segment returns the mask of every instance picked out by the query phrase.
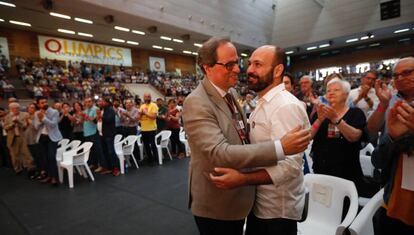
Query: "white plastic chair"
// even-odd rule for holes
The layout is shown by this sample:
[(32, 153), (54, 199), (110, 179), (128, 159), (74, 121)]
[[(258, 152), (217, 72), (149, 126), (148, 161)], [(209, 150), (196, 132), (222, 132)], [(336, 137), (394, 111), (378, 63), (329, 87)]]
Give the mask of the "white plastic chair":
[(123, 136), (121, 134), (117, 134), (116, 136), (115, 134), (114, 140), (114, 144), (115, 144), (121, 141)]
[(58, 148), (61, 147), (68, 145), (70, 141), (69, 139), (63, 139), (59, 141), (58, 144)]
[(139, 148), (140, 154), (140, 160), (143, 160), (144, 158), (144, 149), (142, 140), (142, 136), (143, 135), (139, 134), (137, 140), (137, 144)]
[(375, 147), (370, 143), (368, 143), (364, 148), (360, 150), (360, 155), (367, 155), (371, 156), (373, 151), (374, 151)]
[(383, 199), (384, 189), (382, 189), (376, 193), (368, 202), (359, 213), (348, 229), (349, 229), (351, 235), (374, 235), (374, 230), (373, 226), (372, 219), (377, 210), (381, 205), (383, 203)]
[(374, 176), (374, 172), (375, 168), (372, 163), (371, 159), (372, 153), (374, 150), (374, 146), (370, 143), (366, 145), (364, 149), (360, 150), (360, 162), (362, 171), (364, 176), (373, 178), (372, 177)]
[[(170, 141), (170, 137), (172, 133), (171, 131), (167, 130), (163, 130), (155, 136), (156, 144), (158, 155), (159, 165), (162, 165), (163, 159), (163, 149), (166, 149), (168, 154), (170, 158), (171, 161), (172, 159), (172, 155), (171, 155), (169, 150), (168, 147)], [(162, 138), (160, 140), (160, 143), (158, 143), (158, 138)]]
[(185, 147), (185, 153), (186, 157), (190, 157), (191, 156), (191, 152), (186, 135), (184, 131), (180, 131), (179, 136), (180, 141)]
[[(68, 141), (66, 144), (61, 144), (58, 148), (56, 152), (56, 161), (59, 162), (63, 160), (63, 153), (70, 150), (78, 147), (81, 143), (81, 141), (79, 140), (74, 140), (69, 143)], [(59, 141), (58, 145), (60, 143)]]
[[(129, 135), (122, 141), (124, 145), (123, 144), (123, 149), (122, 147), (124, 157), (127, 156), (131, 156), (137, 169), (139, 168), (138, 164), (135, 157), (133, 153), (134, 151), (135, 144), (138, 138), (138, 136), (134, 135)], [(130, 159), (126, 158), (127, 161), (130, 161), (128, 160)]]
[[(74, 188), (73, 177), (73, 166), (77, 166), (84, 167), (92, 181), (94, 181), (94, 177), (87, 163), (92, 145), (94, 144), (90, 142), (86, 142), (84, 143), (78, 147), (69, 151), (64, 152), (63, 155), (63, 160), (57, 164), (60, 166), (58, 167), (59, 179), (60, 182), (63, 183), (63, 169), (67, 169), (68, 173), (69, 188)], [(86, 174), (82, 175), (86, 178), (88, 178)]]
[[(305, 185), (309, 192), (309, 201), (306, 220), (304, 222), (298, 223), (298, 234), (333, 235), (331, 234), (341, 235), (345, 229), (349, 226), (356, 216), (358, 209), (358, 196), (356, 188), (353, 182), (348, 180), (332, 176), (316, 174), (307, 174), (304, 179)], [(341, 222), (344, 198), (348, 196), (350, 200), (350, 206), (345, 219)]]
[(123, 146), (124, 142), (122, 141), (120, 141), (114, 144), (114, 146), (115, 152), (119, 160), (120, 166), (121, 175), (125, 173), (125, 159), (123, 151)]

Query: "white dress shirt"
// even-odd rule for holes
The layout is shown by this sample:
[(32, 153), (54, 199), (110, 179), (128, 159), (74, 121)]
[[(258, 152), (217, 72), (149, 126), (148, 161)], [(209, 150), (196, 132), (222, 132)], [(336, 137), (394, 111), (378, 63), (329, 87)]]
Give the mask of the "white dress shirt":
[[(368, 104), (365, 100), (366, 99), (362, 99), (356, 104), (353, 106), (360, 108), (364, 113), (367, 119), (369, 117), (373, 110), (374, 111), (376, 109), (379, 103), (379, 100), (375, 92), (375, 90), (376, 89), (372, 88), (368, 91), (367, 97), (368, 97), (372, 100), (373, 104), (372, 108), (370, 108)], [(352, 89), (349, 94), (348, 99), (349, 103), (351, 103), (351, 101), (353, 105), (353, 101), (356, 100), (359, 95), (360, 91), (361, 88), (359, 86), (358, 88)]]
[[(257, 186), (256, 199), (253, 211), (256, 217), (264, 219), (283, 218), (297, 220), (301, 218), (304, 204), (305, 192), (303, 182), (303, 153), (286, 156), (284, 160), (280, 161), (274, 166), (264, 168), (271, 177), (273, 184)], [(309, 128), (310, 126), (306, 111), (301, 101), (286, 90), (283, 83), (269, 90), (263, 97), (259, 98), (256, 108), (252, 113), (249, 119), (250, 129), (250, 139), (252, 144), (272, 140), (276, 140), (280, 139), (289, 131), (300, 125), (304, 128)]]
[[(285, 154), (284, 156), (283, 148), (280, 141), (281, 136), (280, 138), (276, 139), (274, 139), (275, 148), (277, 156), (277, 160), (279, 161), (285, 159)], [(210, 80), (210, 82), (213, 86), (218, 92), (223, 99), (224, 99), (225, 95), (227, 94), (226, 91), (225, 91), (217, 86), (212, 82)]]

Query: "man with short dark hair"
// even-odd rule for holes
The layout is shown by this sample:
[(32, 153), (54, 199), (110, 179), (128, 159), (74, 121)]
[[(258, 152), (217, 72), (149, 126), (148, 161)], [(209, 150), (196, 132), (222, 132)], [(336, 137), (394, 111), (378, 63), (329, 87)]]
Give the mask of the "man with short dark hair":
[(162, 98), (158, 98), (156, 101), (156, 103), (158, 107), (157, 124), (157, 132), (161, 132), (161, 131), (166, 129), (166, 121), (168, 110), (164, 103), (164, 101)]
[(236, 101), (237, 94), (232, 87), (236, 85), (240, 71), (238, 66), (239, 60), (235, 46), (227, 39), (210, 38), (199, 50), (197, 61), (205, 76), (204, 80), (200, 82), (199, 86), (187, 97), (184, 103), (183, 114), (184, 126), (192, 153), (189, 170), (189, 204), (201, 235), (208, 234), (230, 234), (239, 235), (243, 233), (244, 220), (253, 206), (255, 195), (255, 186), (242, 187), (231, 190), (224, 190), (216, 188), (209, 179), (209, 175), (215, 174), (215, 167), (229, 167), (237, 169), (276, 165), (279, 160), (284, 160), (285, 156), (303, 151), (309, 143), (311, 132), (298, 129), (289, 133), (280, 140), (249, 145), (246, 118), (241, 108)]
[(43, 97), (37, 97), (37, 105), (39, 109), (35, 114), (34, 124), (35, 128), (40, 130), (39, 133), (38, 141), (40, 148), (41, 155), (45, 161), (47, 176), (46, 178), (42, 179), (41, 183), (50, 183), (55, 186), (59, 185), (58, 184), (58, 177), (56, 157), (57, 145), (62, 138), (58, 125), (59, 119), (59, 112), (56, 110), (48, 106), (48, 102), (47, 98)]

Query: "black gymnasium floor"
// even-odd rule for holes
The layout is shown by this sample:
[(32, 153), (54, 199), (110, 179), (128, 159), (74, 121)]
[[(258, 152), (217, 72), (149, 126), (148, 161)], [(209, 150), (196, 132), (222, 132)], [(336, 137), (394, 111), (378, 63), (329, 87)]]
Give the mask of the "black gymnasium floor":
[(163, 166), (140, 166), (140, 169), (130, 169), (128, 173), (117, 177), (95, 174), (96, 182), (91, 182), (75, 174), (74, 188), (69, 190), (65, 174), (65, 183), (56, 188), (48, 185), (43, 185), (36, 181), (31, 181), (24, 175), (16, 176), (11, 169), (0, 168), (0, 234), (4, 235), (31, 234), (129, 234), (177, 234), (181, 235), (198, 234), (192, 215), (187, 208), (187, 171), (189, 159), (181, 160), (165, 161)]

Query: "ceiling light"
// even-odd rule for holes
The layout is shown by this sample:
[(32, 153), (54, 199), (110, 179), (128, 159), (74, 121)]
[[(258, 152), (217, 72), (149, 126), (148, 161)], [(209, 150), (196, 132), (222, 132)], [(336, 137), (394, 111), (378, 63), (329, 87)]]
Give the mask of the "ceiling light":
[(319, 45), (319, 48), (323, 48), (331, 46), (330, 45), (328, 42), (327, 44), (323, 44)]
[(198, 55), (198, 53), (196, 52), (192, 52), (193, 55)]
[(50, 12), (50, 15), (56, 17), (67, 19), (71, 19), (71, 17), (67, 15), (62, 14), (53, 12)]
[(318, 48), (315, 46), (311, 46), (313, 47), (308, 47), (307, 50), (313, 50)]
[(166, 40), (171, 40), (171, 38), (169, 37), (164, 36), (160, 36), (161, 39)]
[(368, 46), (373, 47), (380, 46), (382, 44), (378, 43), (373, 43), (375, 44), (371, 44)]
[(114, 26), (114, 29), (122, 31), (129, 32), (130, 30), (130, 29), (123, 27), (118, 26)]
[(405, 39), (400, 39), (399, 42), (410, 41), (412, 39), (410, 38), (403, 38)]
[(137, 45), (139, 45), (139, 43), (134, 41), (127, 41), (128, 44)]
[(287, 54), (293, 54), (295, 52), (293, 50), (285, 52), (285, 54), (289, 55)]
[(5, 20), (0, 18), (0, 22), (5, 22)]
[(112, 38), (112, 41), (123, 43), (125, 43), (125, 40), (116, 38)]
[(360, 38), (360, 40), (364, 40), (369, 39), (369, 36), (364, 36)]
[(394, 31), (394, 33), (401, 33), (409, 31), (409, 28), (404, 28), (406, 29), (402, 29)]
[(163, 49), (167, 51), (173, 51), (173, 49), (172, 48), (164, 47)]
[(193, 52), (189, 51), (184, 50), (183, 53), (188, 54), (193, 54), (191, 53)]
[(157, 45), (152, 45), (153, 48), (158, 49), (162, 49), (162, 47)]
[(241, 53), (241, 56), (245, 57), (249, 56), (245, 53)]
[(56, 31), (63, 33), (71, 34), (75, 34), (75, 31), (63, 29), (59, 29)]
[(93, 37), (93, 35), (88, 33), (78, 32), (78, 35), (88, 37)]
[(16, 7), (16, 5), (14, 4), (2, 1), (0, 1), (0, 5), (2, 5), (12, 7)]
[(75, 17), (74, 20), (80, 22), (89, 24), (93, 24), (93, 21), (86, 19)]
[(192, 44), (197, 47), (202, 47), (202, 44), (196, 43)]
[(354, 38), (346, 40), (346, 43), (349, 43), (359, 41), (359, 39), (357, 38)]
[(31, 24), (23, 22), (11, 20), (9, 20), (9, 23), (16, 24), (18, 25), (31, 27)]
[(137, 30), (132, 30), (132, 33), (143, 35), (145, 35), (145, 32), (144, 32)]
[(173, 39), (173, 41), (179, 43), (183, 43), (183, 40), (177, 39)]
[(375, 36), (374, 35), (370, 35), (369, 38), (374, 38)]

